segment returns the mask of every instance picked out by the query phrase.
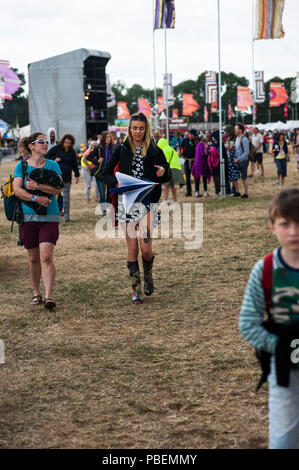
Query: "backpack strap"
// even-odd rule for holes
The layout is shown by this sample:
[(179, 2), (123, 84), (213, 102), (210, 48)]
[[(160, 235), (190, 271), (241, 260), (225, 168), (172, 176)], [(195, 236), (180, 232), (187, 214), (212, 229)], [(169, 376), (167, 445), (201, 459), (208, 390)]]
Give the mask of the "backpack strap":
[(269, 315), (272, 298), (273, 275), (273, 274), (273, 252), (269, 254), (264, 258), (264, 263), (261, 284), (264, 291), (265, 300), (267, 313)]

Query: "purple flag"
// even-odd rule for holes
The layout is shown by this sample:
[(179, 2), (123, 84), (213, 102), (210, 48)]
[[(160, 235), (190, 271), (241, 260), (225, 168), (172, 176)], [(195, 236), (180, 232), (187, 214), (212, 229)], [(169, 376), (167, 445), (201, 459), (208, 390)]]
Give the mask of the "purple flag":
[(2, 87), (1, 95), (0, 97), (4, 99), (8, 99), (11, 100), (12, 96), (11, 95), (17, 91), (20, 86), (20, 81), (18, 77), (14, 71), (9, 67), (9, 62), (4, 60), (0, 60), (0, 71)]
[(154, 29), (160, 29), (164, 28), (164, 22), (166, 22), (166, 28), (168, 28), (173, 29), (175, 25), (175, 7), (174, 0), (156, 0), (155, 17), (154, 25)]

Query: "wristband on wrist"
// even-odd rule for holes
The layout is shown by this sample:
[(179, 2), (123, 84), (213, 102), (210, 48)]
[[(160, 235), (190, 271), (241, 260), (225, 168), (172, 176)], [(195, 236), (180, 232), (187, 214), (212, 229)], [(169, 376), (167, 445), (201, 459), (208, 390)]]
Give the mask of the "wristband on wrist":
[(39, 183), (37, 183), (35, 190), (38, 190), (39, 188)]
[(35, 202), (38, 197), (37, 195), (32, 195), (31, 201), (34, 202)]

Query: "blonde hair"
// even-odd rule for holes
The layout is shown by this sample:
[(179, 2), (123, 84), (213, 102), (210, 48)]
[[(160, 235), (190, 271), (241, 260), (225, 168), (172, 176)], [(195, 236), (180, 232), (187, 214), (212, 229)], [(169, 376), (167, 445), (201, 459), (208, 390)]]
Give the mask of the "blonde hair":
[(134, 121), (140, 121), (144, 123), (145, 125), (145, 132), (142, 147), (142, 154), (145, 158), (146, 155), (152, 139), (151, 135), (151, 131), (150, 127), (149, 122), (145, 114), (140, 112), (135, 114), (131, 116), (128, 128), (128, 137), (129, 143), (134, 155), (136, 154), (136, 147), (134, 144), (133, 138), (131, 132), (131, 128), (133, 120)]

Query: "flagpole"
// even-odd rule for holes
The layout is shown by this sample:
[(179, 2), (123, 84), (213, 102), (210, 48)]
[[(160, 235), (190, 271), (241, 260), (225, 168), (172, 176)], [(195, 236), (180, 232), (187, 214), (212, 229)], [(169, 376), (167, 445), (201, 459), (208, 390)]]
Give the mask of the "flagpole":
[(221, 51), (220, 47), (221, 41), (220, 35), (221, 37), (220, 30), (220, 0), (217, 0), (218, 8), (218, 70), (219, 68), (218, 75), (218, 86), (219, 120), (219, 140), (220, 162), (220, 175), (221, 193), (221, 197), (224, 198), (226, 197), (225, 176), (224, 159), (222, 145), (222, 111), (221, 80)]
[(166, 14), (166, 5), (164, 2), (164, 32), (165, 52), (165, 73), (166, 93), (166, 138), (169, 143), (169, 113), (168, 94), (168, 85), (167, 66), (167, 41)]
[(155, 0), (153, 0), (153, 59), (154, 79), (154, 125), (155, 133), (157, 130), (157, 98), (156, 79), (156, 69), (155, 50)]
[(252, 115), (252, 121), (254, 126), (255, 124), (255, 105), (256, 101), (255, 94), (255, 71), (254, 52), (254, 36), (255, 28), (254, 5), (254, 1), (256, 0), (252, 0), (252, 67), (253, 87), (253, 91), (252, 96), (253, 100)]

